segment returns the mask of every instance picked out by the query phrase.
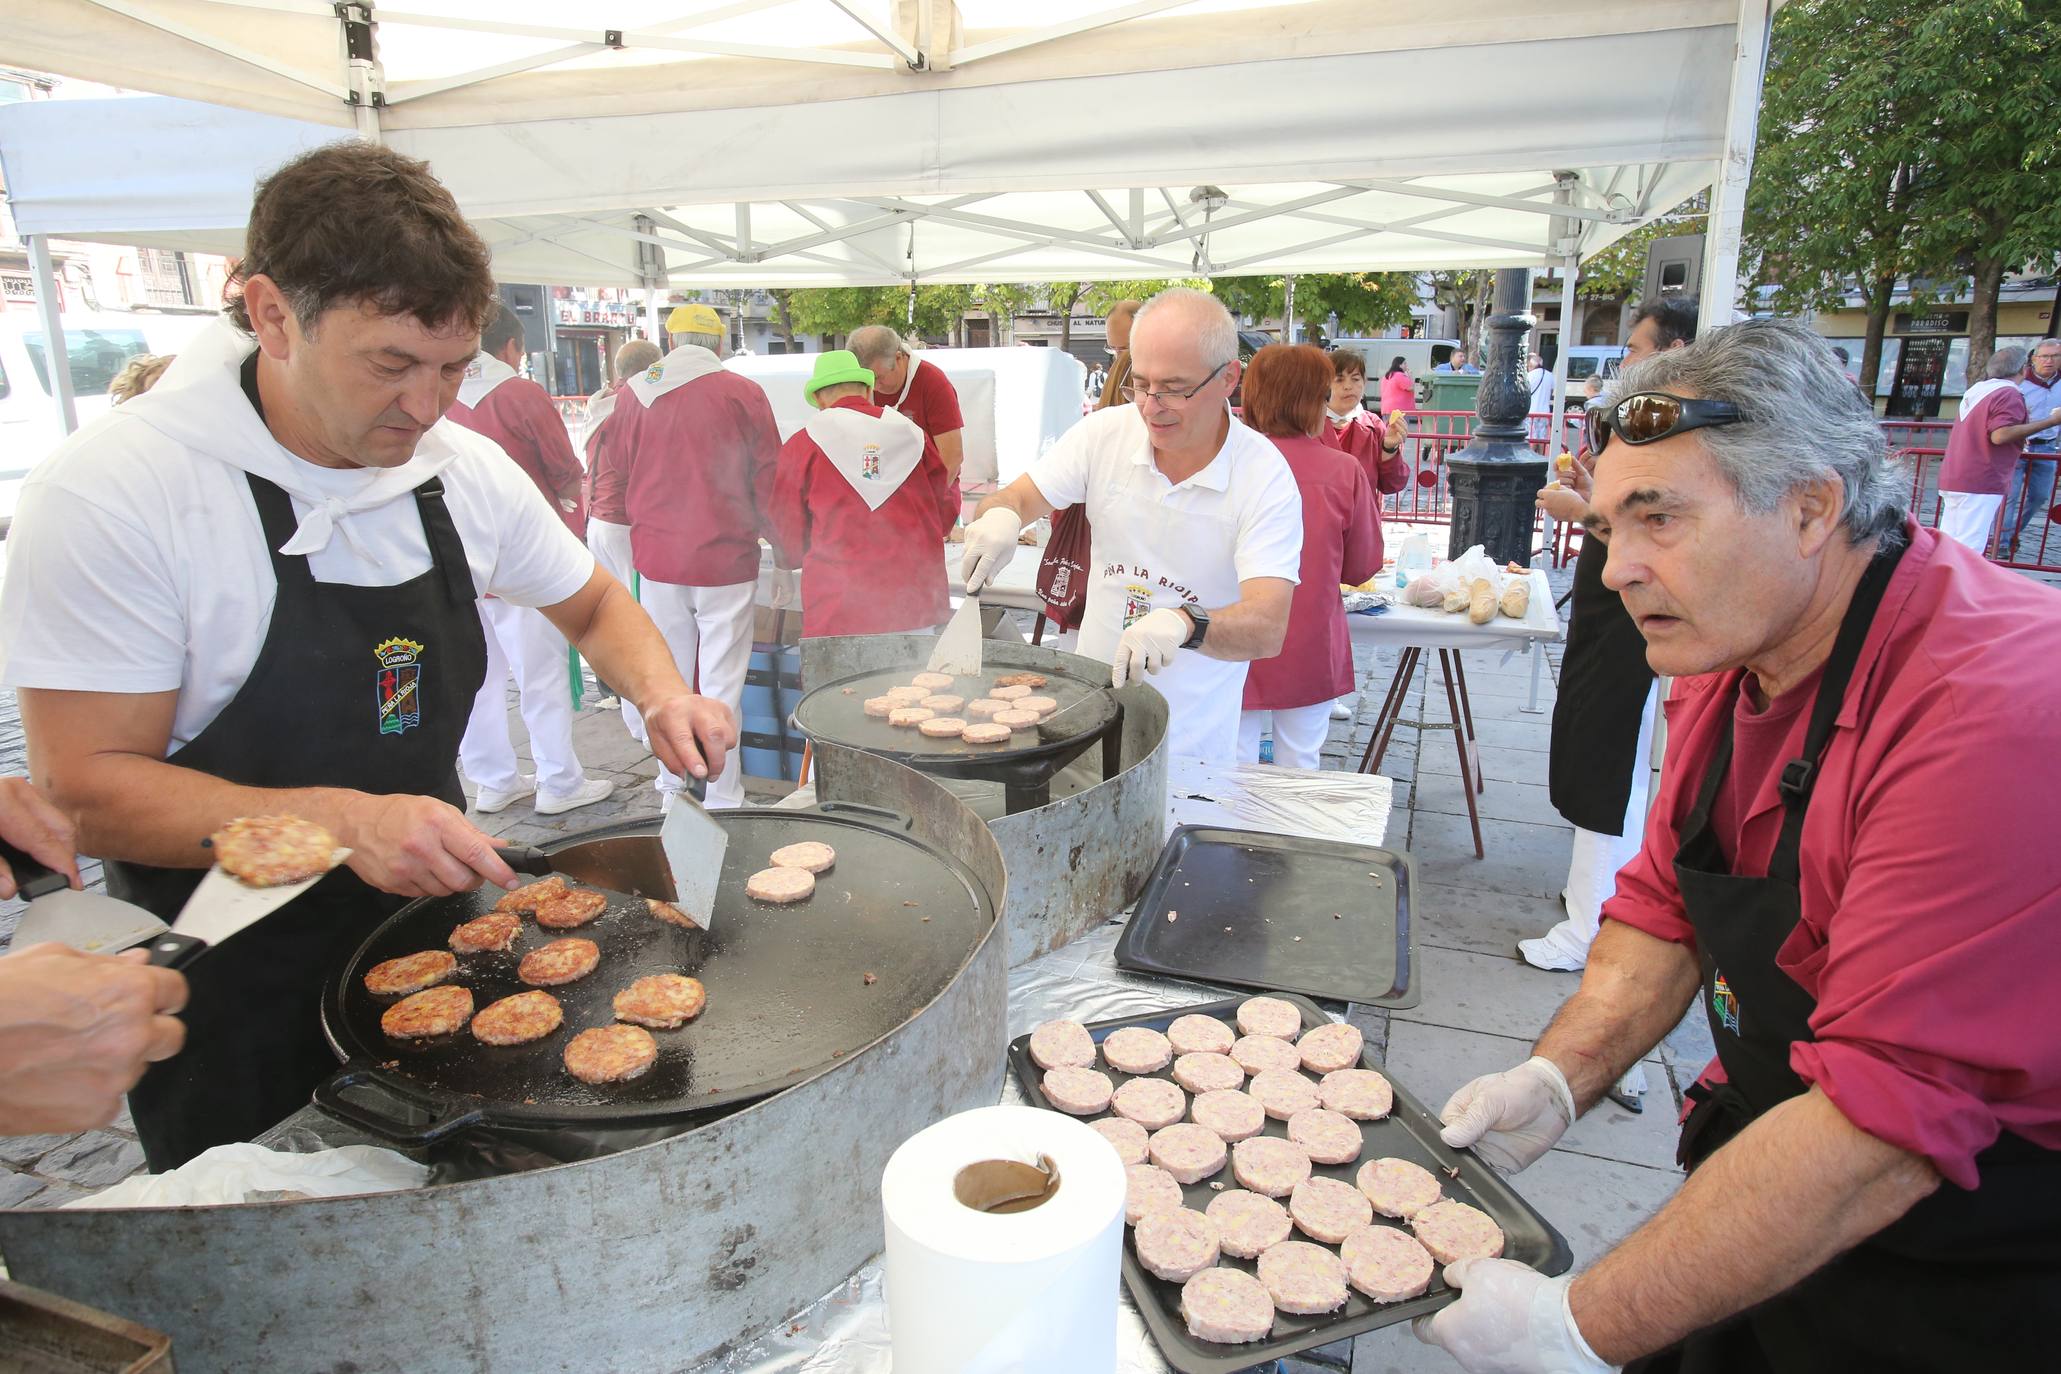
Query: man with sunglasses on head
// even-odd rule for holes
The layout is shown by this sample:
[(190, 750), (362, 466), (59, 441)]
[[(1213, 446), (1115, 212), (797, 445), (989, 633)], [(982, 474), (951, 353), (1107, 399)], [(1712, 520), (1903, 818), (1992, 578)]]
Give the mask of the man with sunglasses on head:
[(1131, 374), (1121, 393), (1130, 404), (1100, 410), (1079, 422), (1026, 474), (983, 501), (967, 532), (963, 578), (970, 594), (989, 584), (1014, 554), (1022, 525), (1054, 511), (1083, 504), (1093, 529), (1089, 586), (1077, 652), (1111, 662), (1116, 687), (1149, 675), (1170, 706), (1169, 747), (1173, 754), (1235, 764), (1246, 663), (1279, 654), (1299, 573), (1302, 538), (1301, 497), (1276, 445), (1231, 416), (1227, 403), (1241, 376), (1235, 323), (1220, 302), (1206, 292), (1177, 288), (1158, 294), (1138, 311), (1131, 334)]
[(1500, 1258), (1448, 1267), (1462, 1298), (1418, 1327), (1472, 1371), (2008, 1370), (2051, 1367), (2061, 1331), (2061, 1052), (2050, 1002), (2061, 970), (2061, 873), (2046, 856), (2061, 792), (2061, 718), (2051, 680), (2061, 652), (2061, 598), (1909, 518), (1871, 408), (1846, 384), (1822, 339), (1794, 321), (1749, 320), (1633, 366), (1590, 422), (1596, 460), (1590, 529), (1609, 546), (1605, 581), (1624, 598), (1657, 672), (1673, 676), (1669, 753), (1642, 851), (1621, 875), (1582, 981), (1521, 1066), (1469, 1082), (1443, 1108), (1444, 1139), (1508, 1173), (1532, 1163), (1692, 1006), (1701, 1005), (1719, 1053), (1689, 1096), (1678, 1155), (1690, 1175), (1674, 1199), (1581, 1275), (1552, 1279)]

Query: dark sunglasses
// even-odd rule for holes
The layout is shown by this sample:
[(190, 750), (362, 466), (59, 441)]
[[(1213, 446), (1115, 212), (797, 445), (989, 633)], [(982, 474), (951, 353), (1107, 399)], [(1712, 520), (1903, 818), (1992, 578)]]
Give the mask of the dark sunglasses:
[(1591, 407), (1586, 413), (1586, 432), (1590, 453), (1600, 454), (1613, 434), (1632, 445), (1646, 444), (1694, 429), (1738, 423), (1744, 418), (1736, 405), (1728, 401), (1678, 397), (1664, 392), (1638, 392), (1622, 398), (1607, 406)]

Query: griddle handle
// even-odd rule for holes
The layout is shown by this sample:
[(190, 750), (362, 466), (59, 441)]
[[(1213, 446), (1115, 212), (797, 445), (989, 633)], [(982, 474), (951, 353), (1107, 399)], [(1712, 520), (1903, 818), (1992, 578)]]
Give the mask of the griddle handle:
[[(392, 1143), (409, 1147), (430, 1145), (478, 1122), (484, 1115), (483, 1109), (443, 1094), (425, 1091), (416, 1085), (406, 1084), (363, 1062), (353, 1061), (316, 1086), (312, 1095), (315, 1104), (333, 1117)], [(414, 1121), (416, 1116), (428, 1116), (428, 1121)], [(347, 1096), (345, 1090), (355, 1090), (355, 1095)]]
[(496, 846), (495, 854), (514, 871), (536, 877), (545, 877), (554, 872), (549, 856), (534, 846)]
[(849, 814), (854, 818), (882, 828), (907, 831), (913, 828), (913, 817), (888, 808), (846, 801), (831, 800), (818, 802), (816, 808), (819, 813), (827, 815)]
[(12, 873), (19, 890), (20, 900), (31, 901), (69, 887), (69, 879), (39, 862), (12, 844), (0, 839), (0, 860), (4, 860)]

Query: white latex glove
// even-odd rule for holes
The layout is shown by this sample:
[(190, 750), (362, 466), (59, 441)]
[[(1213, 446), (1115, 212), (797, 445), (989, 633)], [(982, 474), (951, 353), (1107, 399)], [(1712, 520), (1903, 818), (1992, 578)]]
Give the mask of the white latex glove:
[(798, 588), (798, 571), (776, 568), (772, 571), (768, 595), (770, 607), (777, 610), (788, 608), (795, 604)]
[(977, 594), (994, 580), (1006, 566), (1019, 548), (1017, 541), (1022, 527), (1015, 510), (999, 506), (982, 515), (965, 527), (965, 549), (962, 567), (962, 577), (969, 595)]
[(1475, 1078), (1451, 1096), (1439, 1114), (1444, 1125), (1440, 1139), (1453, 1148), (1473, 1147), (1481, 1158), (1502, 1174), (1518, 1172), (1545, 1154), (1573, 1123), (1575, 1109), (1570, 1087), (1558, 1066), (1544, 1057), (1535, 1056), (1511, 1070)]
[(1470, 1374), (1610, 1374), (1619, 1367), (1603, 1362), (1588, 1346), (1571, 1316), (1568, 1299), (1572, 1275), (1551, 1279), (1522, 1264), (1502, 1259), (1465, 1259), (1445, 1267), (1445, 1282), (1463, 1290), (1459, 1300), (1430, 1316), (1414, 1319), (1413, 1332), (1421, 1341), (1441, 1347)]
[(1191, 632), (1190, 622), (1179, 611), (1169, 608), (1160, 608), (1147, 613), (1122, 633), (1113, 662), (1112, 683), (1116, 688), (1147, 674), (1156, 674), (1168, 664)]

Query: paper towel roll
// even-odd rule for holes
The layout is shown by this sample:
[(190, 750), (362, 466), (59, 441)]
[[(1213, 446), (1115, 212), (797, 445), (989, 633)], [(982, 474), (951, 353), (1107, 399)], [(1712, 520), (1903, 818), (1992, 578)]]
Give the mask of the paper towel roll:
[[(1117, 1153), (1090, 1127), (1058, 1113), (1022, 1106), (993, 1106), (955, 1115), (920, 1132), (897, 1149), (884, 1170), (885, 1282), (895, 1374), (1091, 1374), (1113, 1370), (1126, 1177)], [(961, 1201), (955, 1187), (968, 1167), (995, 1160), (1036, 1167), (1049, 1160), (1058, 1183), (1025, 1211), (983, 1212)], [(1020, 1169), (1015, 1172), (1037, 1184), (1038, 1177)]]

